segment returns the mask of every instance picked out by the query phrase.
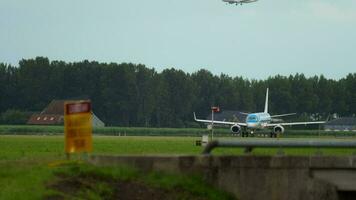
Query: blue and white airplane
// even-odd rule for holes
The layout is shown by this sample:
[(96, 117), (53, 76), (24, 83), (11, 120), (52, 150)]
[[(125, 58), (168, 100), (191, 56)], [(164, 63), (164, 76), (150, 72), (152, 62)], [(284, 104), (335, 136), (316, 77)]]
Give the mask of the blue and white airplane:
[(221, 1), (225, 2), (229, 4), (233, 4), (237, 5), (240, 4), (241, 5), (245, 3), (250, 3), (258, 1), (259, 0), (223, 0)]
[(233, 134), (238, 134), (242, 131), (242, 136), (248, 136), (249, 133), (253, 134), (254, 130), (265, 129), (271, 129), (270, 137), (277, 137), (277, 135), (284, 132), (284, 126), (300, 125), (317, 124), (322, 124), (326, 122), (326, 121), (301, 122), (289, 122), (283, 123), (285, 122), (278, 123), (274, 122), (273, 118), (287, 116), (297, 114), (295, 113), (284, 114), (276, 115), (271, 116), (268, 112), (268, 93), (269, 89), (267, 87), (264, 112), (252, 113), (248, 113), (246, 118), (245, 123), (236, 122), (220, 121), (211, 120), (197, 119), (194, 112), (194, 118), (196, 122), (210, 123), (224, 125), (231, 125), (231, 130)]

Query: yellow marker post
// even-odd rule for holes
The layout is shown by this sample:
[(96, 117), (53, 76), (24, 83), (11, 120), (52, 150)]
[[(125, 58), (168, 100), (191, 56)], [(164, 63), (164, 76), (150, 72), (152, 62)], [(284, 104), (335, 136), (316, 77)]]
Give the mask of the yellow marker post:
[(68, 157), (72, 153), (88, 153), (92, 151), (92, 122), (91, 101), (72, 101), (70, 102), (65, 102), (64, 107), (64, 111), (65, 111), (64, 115), (65, 133), (65, 151)]

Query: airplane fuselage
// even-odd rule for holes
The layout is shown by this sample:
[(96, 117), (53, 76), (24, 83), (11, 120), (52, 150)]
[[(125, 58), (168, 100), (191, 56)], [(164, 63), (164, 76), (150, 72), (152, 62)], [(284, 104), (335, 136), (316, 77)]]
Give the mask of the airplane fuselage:
[(262, 129), (268, 126), (266, 125), (269, 124), (272, 120), (272, 119), (269, 113), (259, 112), (261, 113), (252, 113), (247, 115), (246, 120), (247, 128), (252, 129)]

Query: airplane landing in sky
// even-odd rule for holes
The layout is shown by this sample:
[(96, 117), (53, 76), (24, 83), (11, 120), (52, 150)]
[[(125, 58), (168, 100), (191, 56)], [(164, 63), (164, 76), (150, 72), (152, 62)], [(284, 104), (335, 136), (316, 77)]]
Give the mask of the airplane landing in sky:
[(235, 4), (236, 5), (240, 4), (241, 5), (246, 3), (250, 3), (258, 1), (259, 0), (221, 0), (224, 2), (231, 4)]
[(297, 114), (295, 113), (273, 115), (271, 116), (268, 112), (268, 89), (267, 87), (264, 112), (252, 113), (248, 113), (246, 119), (244, 123), (236, 122), (221, 121), (209, 120), (197, 119), (194, 112), (194, 117), (195, 121), (199, 122), (226, 125), (231, 125), (231, 130), (233, 134), (238, 134), (242, 131), (242, 136), (248, 136), (249, 133), (253, 134), (254, 130), (265, 129), (271, 129), (270, 137), (277, 137), (278, 134), (284, 132), (284, 126), (302, 125), (315, 124), (322, 124), (326, 122), (326, 121), (301, 122), (287, 122), (289, 123), (280, 122), (282, 123), (274, 122), (273, 118), (287, 116)]

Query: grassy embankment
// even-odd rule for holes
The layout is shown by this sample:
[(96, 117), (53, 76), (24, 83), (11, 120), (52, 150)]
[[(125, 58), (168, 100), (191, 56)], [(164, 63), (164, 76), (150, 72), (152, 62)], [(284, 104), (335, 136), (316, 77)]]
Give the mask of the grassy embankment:
[(234, 199), (232, 195), (226, 193), (211, 187), (203, 181), (201, 177), (195, 176), (189, 176), (180, 175), (180, 176), (159, 172), (151, 172), (146, 174), (128, 167), (97, 167), (85, 164), (72, 164), (66, 167), (62, 167), (54, 171), (54, 178), (47, 185), (50, 190), (46, 191), (46, 198), (51, 199), (61, 197), (65, 199), (71, 199), (74, 197), (82, 199), (174, 199), (178, 200), (183, 199), (214, 199), (219, 200), (230, 199)]
[[(49, 192), (52, 194), (46, 186), (50, 182), (56, 178), (55, 175), (57, 170), (64, 170), (68, 173), (71, 173), (69, 168), (53, 167), (52, 164), (64, 159), (64, 155), (63, 151), (64, 147), (64, 140), (62, 136), (0, 136), (0, 199), (40, 199)], [(195, 137), (124, 137), (102, 136), (94, 136), (94, 153), (103, 154), (196, 154), (200, 153), (201, 147), (194, 146)], [(199, 190), (211, 190), (212, 188), (195, 179), (186, 178), (177, 183), (178, 187), (185, 182), (193, 181), (197, 186)], [(166, 180), (180, 180), (177, 176), (171, 175), (161, 176), (162, 181)], [(142, 175), (142, 180), (135, 175), (132, 179), (144, 181), (148, 178)], [(214, 190), (213, 194), (209, 194), (211, 199), (216, 194), (221, 196), (219, 191)], [(156, 187), (166, 187), (163, 182), (162, 185)], [(176, 187), (171, 185), (170, 187)]]

